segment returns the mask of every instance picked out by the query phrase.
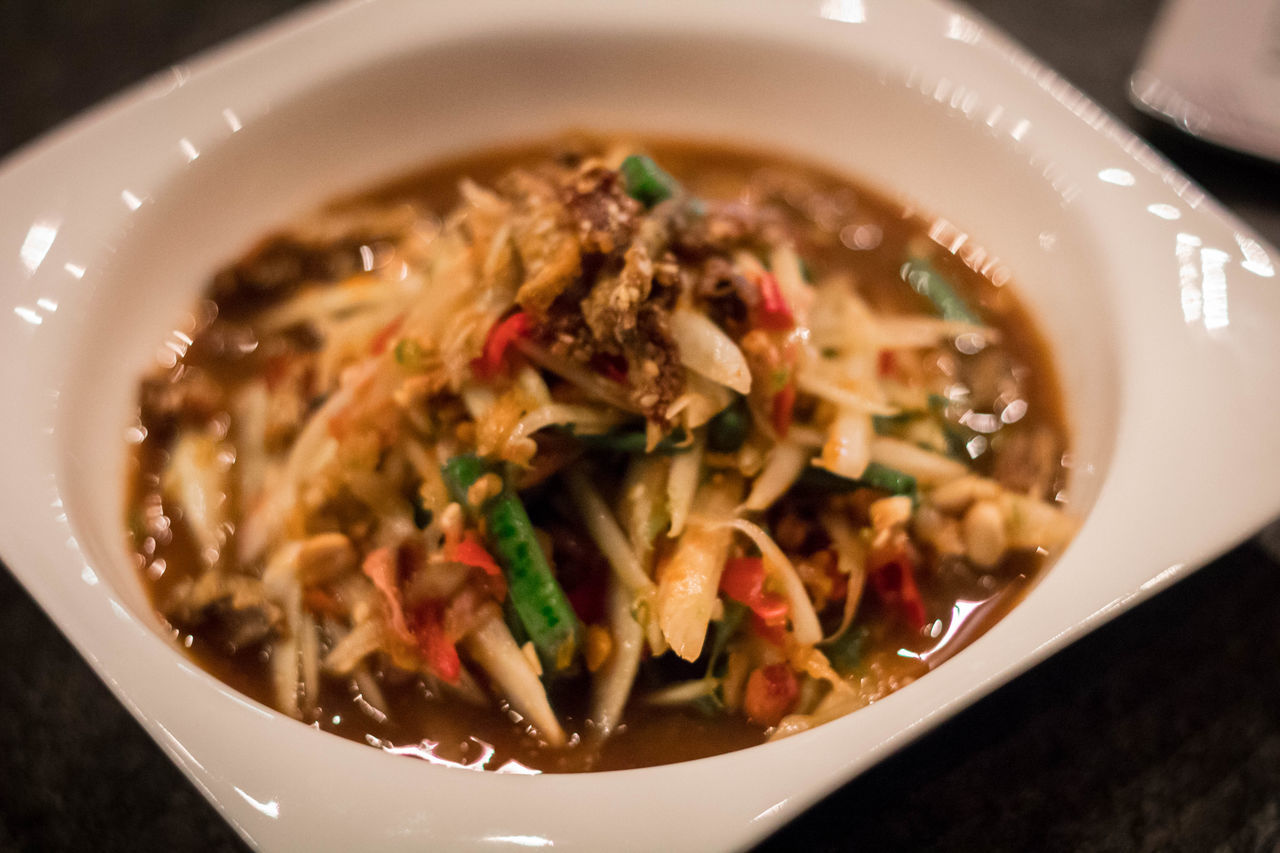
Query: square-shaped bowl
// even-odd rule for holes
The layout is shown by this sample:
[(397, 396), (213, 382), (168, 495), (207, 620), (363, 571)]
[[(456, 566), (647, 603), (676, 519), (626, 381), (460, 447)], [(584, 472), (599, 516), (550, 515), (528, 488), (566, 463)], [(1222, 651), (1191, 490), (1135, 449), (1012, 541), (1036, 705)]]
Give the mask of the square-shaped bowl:
[[(1084, 97), (959, 7), (901, 0), (717, 1), (615, 5), (561, 0), (431, 4), (382, 0), (315, 7), (135, 89), (9, 159), (0, 171), (0, 282), (6, 330), (0, 338), (0, 390), (9, 412), (0, 429), (7, 488), (1, 496), (0, 550), (8, 564), (121, 700), (247, 840), (263, 848), (329, 850), (536, 846), (585, 849), (734, 849), (759, 838), (893, 749), (1241, 538), (1280, 511), (1280, 393), (1274, 381), (1280, 348), (1276, 254)], [(201, 671), (162, 633), (124, 548), (125, 440), (138, 377), (217, 267), (265, 232), (333, 196), (475, 146), (547, 135), (568, 128), (604, 128), (733, 140), (825, 162), (945, 219), (997, 255), (1041, 322), (1056, 353), (1074, 431), (1071, 503), (1086, 520), (1075, 542), (1009, 616), (935, 672), (856, 714), (780, 742), (685, 764), (599, 774), (529, 777), (467, 772), (399, 758), (316, 731), (244, 698)]]

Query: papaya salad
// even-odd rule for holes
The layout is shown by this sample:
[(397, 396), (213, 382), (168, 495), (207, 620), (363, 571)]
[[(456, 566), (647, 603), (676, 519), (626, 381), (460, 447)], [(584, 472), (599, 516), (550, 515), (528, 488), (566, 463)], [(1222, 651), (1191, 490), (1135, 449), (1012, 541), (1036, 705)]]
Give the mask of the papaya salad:
[(457, 160), (333, 205), (264, 240), (222, 272), (141, 386), (128, 505), (131, 548), (160, 616), (203, 667), (247, 694), (313, 726), (446, 765), (520, 772), (610, 769), (685, 760), (800, 732), (874, 702), (934, 668), (1006, 612), (1078, 527), (1062, 505), (1069, 439), (1052, 365), (1000, 262), (945, 220), (924, 217), (834, 173), (783, 157), (694, 142), (575, 137)]

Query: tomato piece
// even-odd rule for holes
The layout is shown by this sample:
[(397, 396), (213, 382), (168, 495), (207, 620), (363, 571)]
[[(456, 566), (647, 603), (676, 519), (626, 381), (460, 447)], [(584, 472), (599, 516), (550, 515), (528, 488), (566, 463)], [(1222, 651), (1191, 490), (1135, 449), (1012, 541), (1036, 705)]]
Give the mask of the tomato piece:
[(755, 616), (764, 624), (773, 628), (784, 628), (789, 607), (785, 599), (763, 589), (766, 575), (763, 559), (759, 557), (737, 557), (727, 561), (721, 576), (720, 589), (726, 595), (750, 608)]
[(764, 570), (763, 559), (759, 557), (739, 557), (729, 559), (726, 563), (720, 579), (720, 589), (732, 598), (750, 606), (751, 600), (761, 594), (764, 578)]
[(769, 624), (756, 613), (751, 611), (750, 621), (753, 632), (762, 639), (781, 648), (786, 648), (786, 632), (785, 625), (779, 624)]
[(455, 644), (448, 636), (444, 627), (444, 603), (438, 600), (432, 600), (414, 610), (413, 633), (424, 660), (433, 673), (449, 683), (457, 683), (461, 672), (461, 663)]

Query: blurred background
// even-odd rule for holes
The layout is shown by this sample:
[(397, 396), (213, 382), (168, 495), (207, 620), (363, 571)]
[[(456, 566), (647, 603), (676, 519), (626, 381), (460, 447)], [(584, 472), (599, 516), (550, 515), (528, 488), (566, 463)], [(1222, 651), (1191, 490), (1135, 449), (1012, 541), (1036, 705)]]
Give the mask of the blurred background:
[[(1245, 542), (1188, 579), (1031, 671), (835, 793), (763, 844), (762, 850), (1277, 850), (1280, 846), (1280, 577), (1274, 533)], [(245, 850), (243, 843), (150, 741), (4, 569), (0, 569), (0, 850)], [(108, 95), (300, 4), (293, 0), (0, 0), (0, 158)], [(1206, 145), (1139, 113), (1128, 101), (1128, 81), (1160, 6), (1159, 0), (974, 0), (969, 7), (1017, 40), (1159, 150), (1274, 245), (1280, 243), (1280, 166)], [(1190, 416), (1171, 400), (1169, 417)]]

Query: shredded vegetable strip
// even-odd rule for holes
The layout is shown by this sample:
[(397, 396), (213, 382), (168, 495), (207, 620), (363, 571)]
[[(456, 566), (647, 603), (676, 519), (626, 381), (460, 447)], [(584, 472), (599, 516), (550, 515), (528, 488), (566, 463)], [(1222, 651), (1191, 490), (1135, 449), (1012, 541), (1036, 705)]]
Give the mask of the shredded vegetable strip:
[(796, 373), (796, 381), (799, 389), (832, 403), (844, 409), (865, 413), (869, 415), (891, 415), (897, 413), (897, 409), (887, 404), (873, 400), (843, 386), (827, 375), (824, 369), (804, 367)]
[(749, 537), (759, 549), (764, 558), (766, 566), (770, 568), (782, 587), (790, 607), (793, 630), (796, 642), (810, 646), (822, 640), (822, 631), (811, 600), (791, 562), (770, 536), (759, 526), (744, 519), (733, 519), (715, 525), (716, 529), (733, 528)]
[(383, 645), (382, 628), (378, 623), (371, 620), (361, 623), (339, 640), (323, 659), (322, 665), (325, 670), (335, 675), (347, 675), (353, 672), (367, 656), (378, 650)]
[(703, 678), (690, 681), (677, 683), (650, 693), (646, 698), (647, 704), (653, 705), (666, 706), (687, 704), (696, 700), (711, 696), (719, 686), (718, 678)]
[(588, 531), (609, 562), (616, 576), (635, 596), (644, 597), (651, 596), (655, 588), (610, 510), (590, 480), (587, 470), (582, 467), (576, 467), (565, 471), (564, 480), (585, 524)]
[(226, 476), (217, 460), (218, 448), (214, 439), (206, 435), (187, 433), (177, 442), (163, 485), (164, 490), (184, 506), (184, 518), (201, 547), (203, 558), (211, 563), (216, 562), (222, 547), (226, 514), (225, 495), (227, 491)]
[[(658, 620), (664, 635), (675, 653), (686, 660), (695, 661), (701, 654), (717, 593), (719, 581), (729, 549), (731, 534), (723, 522), (691, 523), (681, 535), (668, 559), (659, 566), (657, 604)], [(705, 517), (718, 520), (729, 515), (741, 498), (741, 480), (735, 476), (722, 476), (705, 482), (698, 490), (694, 502)]]
[(239, 493), (243, 498), (260, 494), (268, 478), (271, 464), (266, 448), (266, 437), (268, 429), (270, 395), (265, 381), (258, 380), (250, 383), (234, 398), (232, 417), (235, 428), (236, 462), (234, 470), (238, 477)]
[(489, 612), (463, 641), (468, 652), (490, 676), (518, 712), (525, 715), (549, 744), (556, 746), (564, 744), (566, 736), (550, 705), (541, 681), (495, 609)]
[(701, 475), (704, 447), (704, 440), (700, 436), (695, 438), (689, 452), (676, 457), (671, 462), (667, 480), (667, 493), (670, 523), (670, 537), (678, 536), (683, 532), (686, 521), (695, 503)]
[(301, 609), (301, 592), (299, 591), (299, 608), (298, 617), (300, 668), (303, 706), (309, 713), (316, 707), (320, 686), (320, 639), (318, 633), (318, 627), (314, 618), (309, 612)]
[(679, 349), (681, 360), (687, 368), (707, 378), (742, 394), (748, 393), (751, 388), (751, 375), (744, 356), (732, 339), (705, 315), (683, 308), (677, 308), (671, 316), (672, 333)]
[(632, 623), (639, 621), (651, 647), (656, 648), (662, 644), (661, 633), (656, 621), (650, 618), (657, 589), (611, 511), (590, 480), (585, 468), (570, 468), (565, 475), (565, 480), (574, 501), (590, 534), (612, 567), (614, 576), (631, 595), (627, 608)]
[(841, 407), (831, 425), (820, 458), (821, 465), (840, 476), (855, 480), (861, 477), (871, 459), (871, 443), (873, 432), (871, 419), (865, 412)]
[(358, 691), (357, 701), (361, 704), (364, 710), (380, 722), (385, 722), (387, 718), (387, 711), (390, 707), (377, 682), (364, 666), (357, 666), (352, 674), (352, 679)]
[(753, 483), (751, 491), (741, 509), (745, 511), (762, 511), (773, 505), (793, 485), (805, 468), (811, 455), (810, 451), (793, 441), (780, 441), (774, 446), (764, 467)]
[(604, 433), (623, 422), (626, 418), (625, 414), (596, 407), (557, 403), (547, 403), (529, 412), (522, 417), (510, 434), (512, 440), (530, 436), (540, 430), (553, 425), (572, 425), (575, 432), (580, 434), (595, 433)]
[(337, 443), (329, 432), (331, 421), (355, 400), (357, 394), (373, 377), (378, 366), (377, 360), (371, 358), (345, 375), (341, 386), (309, 419), (292, 445), (281, 476), (254, 506), (241, 525), (237, 539), (240, 560), (247, 564), (260, 556), (278, 534), (287, 515), (295, 503), (299, 486), (326, 466), (336, 453)]
[(513, 345), (532, 361), (545, 369), (562, 377), (575, 384), (590, 396), (607, 403), (627, 412), (638, 412), (637, 406), (615, 384), (571, 360), (559, 357), (527, 340), (516, 340)]
[(631, 693), (645, 645), (644, 629), (636, 618), (633, 593), (616, 576), (611, 578), (607, 598), (608, 623), (612, 641), (612, 649), (608, 659), (595, 676), (591, 715), (599, 740), (607, 739), (623, 720), (624, 710)]
[(912, 476), (921, 487), (929, 487), (942, 484), (966, 475), (969, 469), (962, 463), (937, 453), (922, 449), (903, 440), (885, 436), (877, 436), (872, 439), (870, 449), (872, 459), (880, 464)]
[(824, 513), (822, 521), (836, 548), (838, 570), (845, 576), (847, 591), (839, 625), (824, 641), (831, 641), (843, 636), (852, 623), (861, 600), (866, 574), (866, 549), (847, 519), (837, 512)]

